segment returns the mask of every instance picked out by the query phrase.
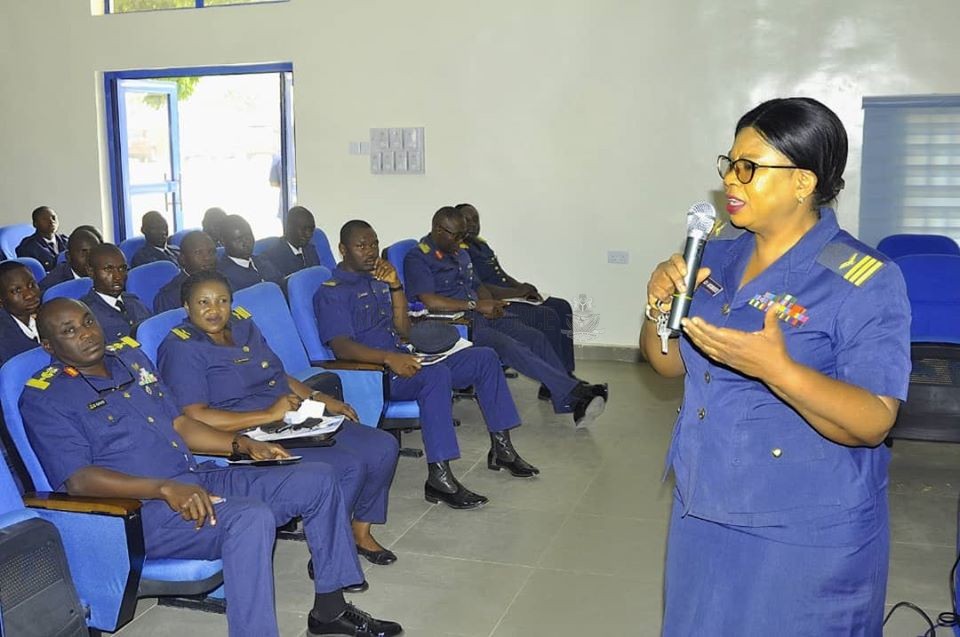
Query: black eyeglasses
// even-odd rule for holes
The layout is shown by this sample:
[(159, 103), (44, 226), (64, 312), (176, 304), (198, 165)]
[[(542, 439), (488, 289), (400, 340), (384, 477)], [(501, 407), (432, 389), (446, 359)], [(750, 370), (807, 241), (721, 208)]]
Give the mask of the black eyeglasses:
[(783, 169), (797, 169), (797, 166), (761, 165), (748, 159), (742, 158), (735, 161), (725, 155), (719, 155), (717, 159), (717, 169), (721, 179), (725, 179), (726, 176), (732, 169), (740, 183), (747, 184), (751, 182), (754, 176), (756, 169), (760, 168)]
[(467, 232), (454, 232), (448, 229), (442, 225), (438, 223), (438, 227), (452, 237), (456, 241), (462, 241), (467, 236)]
[(77, 371), (82, 380), (100, 397), (112, 392), (126, 390), (136, 379), (129, 367), (118, 356), (116, 359), (124, 369), (129, 377), (129, 379), (98, 390), (82, 372)]

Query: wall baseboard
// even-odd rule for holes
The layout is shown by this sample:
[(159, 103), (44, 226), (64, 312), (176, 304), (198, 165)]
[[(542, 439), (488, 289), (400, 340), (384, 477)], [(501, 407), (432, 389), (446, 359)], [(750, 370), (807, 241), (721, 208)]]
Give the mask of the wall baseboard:
[(643, 361), (639, 348), (626, 346), (602, 345), (577, 345), (575, 348), (575, 360), (604, 361), (631, 362), (635, 363)]

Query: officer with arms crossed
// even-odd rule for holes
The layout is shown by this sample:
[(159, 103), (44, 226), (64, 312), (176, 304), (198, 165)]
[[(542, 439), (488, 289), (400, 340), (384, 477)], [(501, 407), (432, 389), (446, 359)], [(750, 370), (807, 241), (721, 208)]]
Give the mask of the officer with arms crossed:
[(441, 501), (455, 509), (475, 508), (487, 503), (487, 498), (467, 490), (453, 475), (448, 462), (460, 456), (452, 415), (452, 389), (474, 385), (491, 438), (488, 467), (493, 470), (507, 469), (515, 477), (532, 477), (540, 472), (521, 458), (512, 445), (509, 430), (521, 424), (495, 351), (482, 347), (469, 347), (434, 365), (422, 366), (417, 358), (401, 345), (400, 338), (408, 333), (410, 322), (407, 312), (407, 300), (395, 269), (380, 257), (377, 234), (367, 222), (354, 219), (341, 228), (339, 249), (343, 258), (330, 279), (319, 288), (313, 300), (321, 338), (334, 352), (337, 358), (385, 365), (390, 369), (390, 397), (401, 400), (417, 400), (428, 464), (428, 478), (425, 484), (425, 498), (432, 502)]
[(314, 606), (308, 617), (308, 633), (318, 635), (386, 636), (403, 632), (397, 623), (380, 621), (344, 602), (340, 588), (362, 579), (337, 480), (328, 466), (317, 463), (261, 468), (219, 467), (211, 463), (198, 464), (190, 451), (217, 453), (241, 452), (258, 459), (283, 458), (289, 454), (281, 447), (220, 431), (180, 414), (170, 393), (133, 338), (105, 347), (103, 332), (89, 308), (77, 301), (58, 297), (42, 306), (37, 319), (43, 346), (56, 360), (29, 380), (19, 402), (28, 434), (46, 473), (54, 487), (74, 495), (143, 499), (142, 516), (146, 556), (156, 558), (222, 559), (230, 636), (270, 637), (278, 635), (273, 586), (272, 554), (276, 526), (301, 515), (316, 571)]

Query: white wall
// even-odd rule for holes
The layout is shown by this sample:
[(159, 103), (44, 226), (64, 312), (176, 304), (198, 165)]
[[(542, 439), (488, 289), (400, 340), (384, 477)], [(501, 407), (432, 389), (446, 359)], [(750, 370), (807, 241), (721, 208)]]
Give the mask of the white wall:
[[(960, 4), (947, 0), (752, 1), (682, 0), (670, 3), (641, 0), (488, 0), (484, 1), (296, 0), (281, 4), (92, 17), (84, 0), (2, 0), (0, 8), (0, 72), (5, 81), (0, 97), (0, 223), (20, 221), (40, 202), (55, 206), (67, 227), (110, 220), (103, 158), (100, 72), (104, 70), (290, 60), (295, 66), (299, 198), (333, 234), (346, 219), (361, 216), (375, 224), (384, 243), (426, 232), (430, 214), (442, 204), (471, 201), (481, 209), (485, 232), (511, 271), (569, 299), (586, 293), (601, 317), (599, 343), (629, 345), (636, 341), (648, 271), (682, 240), (686, 207), (712, 195), (719, 184), (713, 158), (728, 149), (736, 117), (763, 98), (808, 94), (833, 106), (847, 124), (852, 143), (846, 190), (839, 204), (841, 222), (856, 230), (863, 95), (960, 91), (956, 26), (960, 21)], [(426, 126), (427, 172), (424, 176), (371, 176), (365, 158), (347, 155), (347, 143), (364, 139), (370, 126)], [(630, 266), (606, 265), (606, 249), (630, 249)]]

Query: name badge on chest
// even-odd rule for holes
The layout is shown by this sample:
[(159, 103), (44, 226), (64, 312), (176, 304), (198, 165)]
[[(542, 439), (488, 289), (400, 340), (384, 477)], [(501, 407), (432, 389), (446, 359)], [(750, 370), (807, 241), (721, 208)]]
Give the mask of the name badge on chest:
[(715, 280), (709, 276), (702, 282), (701, 286), (712, 296), (716, 296), (723, 290), (723, 286), (721, 285)]

